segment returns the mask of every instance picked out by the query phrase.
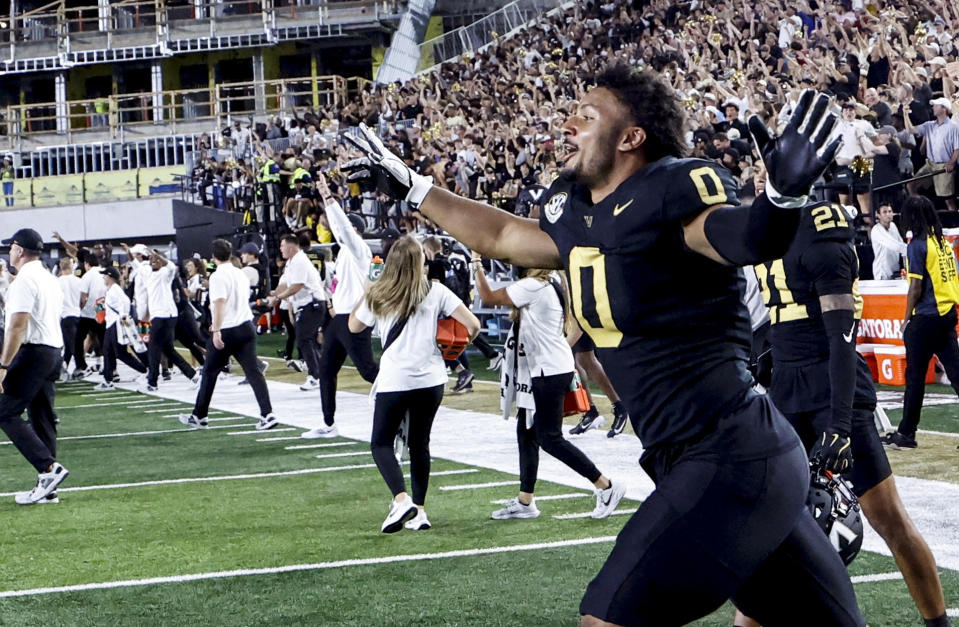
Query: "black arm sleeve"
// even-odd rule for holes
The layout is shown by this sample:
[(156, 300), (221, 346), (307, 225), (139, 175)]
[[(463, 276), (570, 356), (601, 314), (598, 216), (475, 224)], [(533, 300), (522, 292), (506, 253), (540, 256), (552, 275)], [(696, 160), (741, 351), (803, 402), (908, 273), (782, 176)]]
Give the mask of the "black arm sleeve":
[(831, 431), (846, 436), (850, 435), (851, 425), (852, 405), (855, 391), (856, 369), (856, 323), (853, 310), (840, 309), (822, 313), (822, 317), (829, 343), (829, 357), (828, 366), (830, 383), (831, 409)]
[(800, 218), (802, 208), (791, 209), (781, 208), (772, 204), (765, 194), (761, 194), (748, 206), (722, 208), (712, 212), (706, 219), (704, 227), (706, 237), (712, 247), (730, 264), (738, 266), (752, 265), (783, 257), (793, 240)]

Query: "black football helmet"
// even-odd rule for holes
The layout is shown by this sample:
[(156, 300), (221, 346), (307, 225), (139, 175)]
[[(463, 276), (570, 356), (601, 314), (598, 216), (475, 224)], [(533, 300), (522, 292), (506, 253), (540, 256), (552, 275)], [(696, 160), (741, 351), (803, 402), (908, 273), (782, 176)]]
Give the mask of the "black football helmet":
[(848, 482), (840, 476), (813, 468), (811, 475), (811, 484), (807, 504), (814, 518), (830, 540), (843, 562), (848, 565), (853, 561), (862, 546), (864, 527), (860, 505)]

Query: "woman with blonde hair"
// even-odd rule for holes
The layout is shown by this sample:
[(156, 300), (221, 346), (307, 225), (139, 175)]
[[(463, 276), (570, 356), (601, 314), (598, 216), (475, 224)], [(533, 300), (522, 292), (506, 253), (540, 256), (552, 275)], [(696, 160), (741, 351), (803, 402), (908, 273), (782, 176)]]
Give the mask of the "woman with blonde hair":
[[(440, 404), (447, 379), (445, 364), (436, 343), (437, 319), (450, 316), (467, 327), (471, 339), (478, 334), (481, 324), (456, 295), (442, 284), (428, 282), (425, 270), (425, 257), (421, 244), (407, 235), (396, 241), (386, 259), (382, 274), (350, 315), (348, 325), (351, 333), (360, 333), (369, 327), (377, 328), (383, 344), (380, 368), (371, 393), (375, 401), (371, 445), (374, 460), (393, 496), (388, 514), (380, 529), (386, 533), (394, 533), (404, 527), (422, 531), (431, 527), (424, 508), (430, 469), (429, 439), (433, 420)], [(410, 417), (407, 443), (409, 447), (412, 497), (407, 493), (404, 478), (394, 451), (394, 440), (406, 415)]]
[[(527, 419), (527, 410), (521, 410), (517, 419), (517, 434), (520, 462), (520, 488), (518, 496), (509, 500), (503, 508), (492, 513), (492, 519), (535, 518), (541, 515), (533, 499), (541, 448), (592, 483), (595, 487), (596, 505), (590, 516), (597, 519), (608, 517), (616, 508), (625, 494), (625, 485), (612, 483), (583, 452), (564, 438), (562, 431), (564, 398), (573, 381), (574, 359), (567, 335), (569, 320), (565, 291), (558, 276), (550, 270), (536, 269), (527, 270), (525, 277), (503, 288), (492, 290), (484, 274), (481, 258), (474, 252), (472, 256), (478, 294), (485, 305), (501, 305), (515, 308), (513, 329), (516, 336), (514, 350), (525, 356), (529, 371), (535, 410), (531, 421)], [(523, 376), (513, 373), (518, 380)]]

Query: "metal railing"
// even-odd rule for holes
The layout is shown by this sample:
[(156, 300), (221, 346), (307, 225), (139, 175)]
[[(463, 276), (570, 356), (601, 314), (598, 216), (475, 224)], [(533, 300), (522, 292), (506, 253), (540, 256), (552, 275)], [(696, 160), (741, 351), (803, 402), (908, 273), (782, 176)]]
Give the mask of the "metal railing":
[(210, 129), (221, 128), (238, 116), (260, 118), (292, 113), (294, 109), (326, 109), (340, 106), (368, 82), (362, 78), (345, 79), (339, 76), (319, 76), (282, 79), (269, 81), (217, 84), (214, 89), (204, 88), (114, 95), (95, 99), (72, 100), (62, 103), (50, 102), (7, 106), (0, 124), (0, 134), (7, 134), (9, 149), (21, 149), (23, 140), (40, 135), (56, 135), (66, 143), (82, 142), (96, 133), (111, 139), (123, 139), (125, 134), (135, 130), (141, 134), (150, 134), (149, 126), (160, 126), (154, 134), (177, 133), (202, 126)]
[(564, 0), (517, 0), (504, 6), (500, 9), (475, 22), (426, 41), (420, 44), (420, 60), (417, 72), (423, 74), (438, 65), (479, 49), (494, 42), (498, 37), (510, 35), (543, 13), (555, 9), (559, 9), (565, 4)]

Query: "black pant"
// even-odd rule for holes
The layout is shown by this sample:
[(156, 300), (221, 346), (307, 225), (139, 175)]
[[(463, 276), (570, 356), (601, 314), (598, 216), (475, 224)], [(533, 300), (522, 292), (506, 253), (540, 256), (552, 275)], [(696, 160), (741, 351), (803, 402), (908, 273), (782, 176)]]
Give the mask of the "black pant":
[(592, 483), (599, 479), (601, 473), (589, 458), (580, 450), (564, 438), (562, 431), (563, 407), (564, 399), (572, 381), (573, 373), (569, 373), (532, 378), (532, 388), (536, 410), (533, 427), (526, 429), (525, 410), (520, 410), (517, 420), (517, 437), (519, 448), (520, 474), (520, 491), (534, 493), (538, 469), (540, 448), (560, 461)]
[(320, 348), (317, 342), (317, 334), (329, 317), (329, 313), (325, 301), (315, 301), (303, 306), (295, 313), (294, 318), (296, 344), (302, 357), (306, 362), (308, 370), (310, 376), (319, 379), (321, 370), (320, 363)]
[(166, 356), (168, 360), (178, 367), (186, 377), (192, 379), (197, 372), (176, 352), (173, 344), (175, 329), (177, 321), (177, 317), (160, 317), (151, 319), (151, 336), (148, 348), (149, 365), (148, 374), (148, 386), (157, 386), (161, 357)]
[[(295, 328), (295, 324), (292, 318), (292, 315), (289, 309), (280, 309), (280, 315), (286, 334), (286, 343), (284, 351), (284, 358), (288, 360), (293, 359), (293, 351), (297, 337)], [(302, 351), (300, 351), (300, 358), (303, 359)]]
[(929, 362), (934, 355), (938, 357), (944, 368), (954, 390), (959, 394), (959, 349), (956, 331), (957, 315), (954, 309), (942, 316), (926, 315), (913, 315), (905, 330), (903, 337), (907, 352), (906, 384), (902, 419), (898, 427), (899, 432), (909, 437), (914, 437), (919, 423), (925, 388), (925, 378)]
[[(3, 385), (4, 392), (0, 396), (0, 427), (21, 453), (34, 467), (38, 472), (47, 472), (56, 457), (56, 416), (54, 411), (55, 389), (54, 383), (58, 379), (62, 362), (59, 348), (35, 344), (24, 344), (10, 363)], [(22, 420), (21, 415), (26, 408), (30, 422)]]
[(373, 356), (371, 341), (371, 328), (356, 334), (350, 333), (348, 326), (349, 314), (336, 314), (329, 323), (324, 332), (324, 339), (320, 360), (320, 389), (322, 408), (325, 424), (329, 426), (334, 424), (336, 403), (335, 398), (338, 372), (349, 355), (363, 379), (371, 383), (375, 380), (379, 368)]
[(208, 342), (206, 347), (207, 353), (202, 372), (202, 380), (192, 413), (199, 418), (206, 418), (218, 376), (231, 357), (236, 357), (253, 391), (262, 417), (273, 413), (268, 390), (264, 376), (257, 366), (256, 345), (256, 332), (253, 323), (249, 321), (239, 326), (221, 329), (221, 337), (224, 344), (224, 349), (217, 349), (213, 344), (212, 337)]
[(400, 466), (393, 449), (395, 437), (404, 418), (409, 415), (409, 431), (407, 441), (409, 452), (413, 502), (417, 505), (425, 505), (425, 498), (428, 487), (430, 468), (430, 456), (429, 445), (431, 429), (434, 418), (443, 396), (444, 385), (397, 392), (384, 392), (376, 394), (371, 441), (371, 450), (376, 464), (393, 496), (406, 491), (406, 486)]
[[(74, 358), (77, 332), (80, 319), (77, 315), (61, 318), (60, 324), (63, 337), (64, 348), (63, 349), (63, 365), (68, 366), (71, 359)], [(79, 371), (80, 367), (78, 358), (76, 367)]]
[(472, 342), (472, 346), (480, 350), (483, 355), (488, 359), (494, 358), (498, 353), (490, 344), (489, 342), (483, 334), (479, 334)]
[(193, 315), (191, 308), (187, 307), (178, 312), (177, 322), (175, 330), (175, 337), (176, 341), (189, 350), (195, 360), (202, 365), (205, 358), (202, 348), (206, 344), (206, 340), (201, 332), (196, 319)]
[(119, 343), (117, 323), (107, 327), (104, 335), (103, 358), (103, 367), (102, 372), (105, 382), (111, 383), (115, 374), (117, 358), (121, 361), (138, 372), (143, 373), (147, 372), (147, 362), (144, 354), (131, 355), (127, 346)]
[(87, 365), (85, 359), (84, 342), (88, 334), (92, 334), (96, 340), (94, 343), (94, 349), (97, 353), (102, 349), (103, 339), (105, 328), (103, 324), (98, 323), (95, 318), (90, 318), (80, 317), (79, 320), (74, 345), (74, 357), (77, 369), (86, 369)]

